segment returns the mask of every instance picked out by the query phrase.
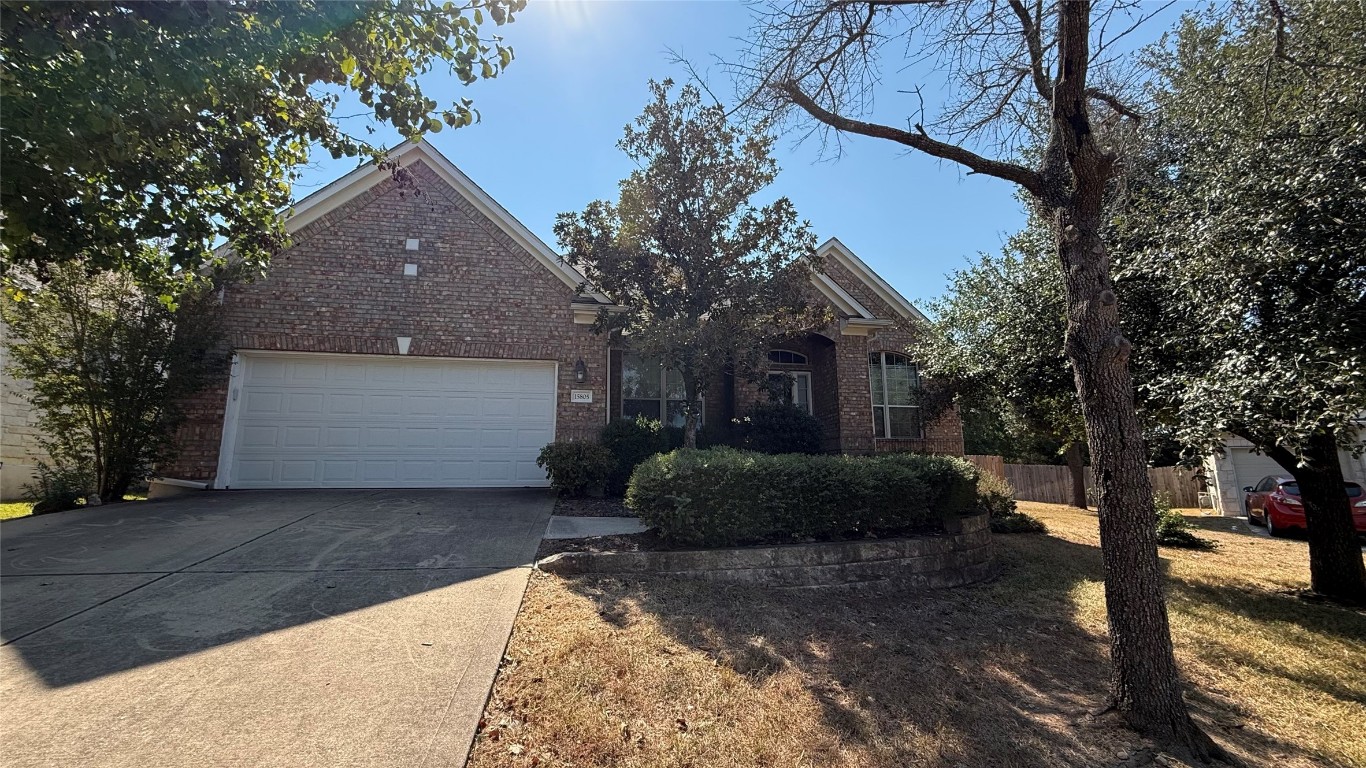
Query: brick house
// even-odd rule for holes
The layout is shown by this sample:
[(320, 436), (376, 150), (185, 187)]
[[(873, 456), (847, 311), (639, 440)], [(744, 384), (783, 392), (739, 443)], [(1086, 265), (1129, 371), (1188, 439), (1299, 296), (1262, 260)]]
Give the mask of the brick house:
[[(404, 181), (375, 166), (363, 166), (299, 202), (288, 223), (294, 245), (273, 259), (268, 277), (226, 287), (223, 298), (230, 343), (236, 352), (230, 377), (195, 399), (178, 439), (183, 451), (164, 476), (220, 488), (486, 486), (539, 486), (548, 481), (534, 462), (541, 446), (554, 440), (594, 439), (608, 419), (639, 414), (676, 419), (676, 377), (592, 332), (592, 324), (609, 297), (581, 292), (582, 277), (428, 143), (407, 144), (390, 154), (406, 172)], [(773, 369), (791, 375), (793, 401), (821, 419), (829, 451), (921, 450), (962, 454), (961, 426), (954, 412), (923, 426), (907, 398), (918, 380), (914, 366), (902, 353), (920, 313), (842, 244), (832, 239), (820, 247), (827, 264), (812, 284), (840, 319), (828, 329), (795, 337), (767, 352)], [(704, 421), (741, 415), (762, 389), (746, 380), (727, 377), (707, 394)]]

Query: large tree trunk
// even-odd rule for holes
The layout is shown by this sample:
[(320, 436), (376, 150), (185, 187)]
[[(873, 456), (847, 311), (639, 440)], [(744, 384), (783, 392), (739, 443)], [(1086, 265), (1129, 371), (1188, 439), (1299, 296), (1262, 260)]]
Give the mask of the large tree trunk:
[(1351, 499), (1347, 496), (1335, 436), (1332, 432), (1324, 431), (1312, 435), (1303, 452), (1304, 464), (1300, 465), (1293, 454), (1282, 448), (1272, 448), (1267, 453), (1296, 478), (1305, 514), (1310, 557), (1311, 587), (1316, 592), (1348, 604), (1366, 604), (1366, 571), (1353, 521)]
[(1066, 463), (1069, 470), (1071, 482), (1071, 505), (1084, 510), (1089, 508), (1086, 493), (1085, 470), (1080, 442), (1073, 441), (1068, 444), (1065, 454)]
[(1113, 663), (1112, 704), (1131, 727), (1204, 761), (1220, 751), (1191, 720), (1184, 702), (1173, 651), (1158, 556), (1152, 492), (1141, 428), (1135, 409), (1128, 360), (1130, 344), (1120, 333), (1117, 307), (1108, 271), (1108, 261), (1099, 233), (1099, 206), (1093, 211), (1058, 210), (1056, 218), (1059, 252), (1065, 276), (1069, 309), (1066, 350), (1072, 364), (1085, 419), (1098, 500), (1110, 644)]
[(1052, 135), (1040, 168), (1044, 183), (1035, 196), (1050, 211), (1069, 304), (1065, 349), (1073, 369), (1085, 423), (1096, 487), (1111, 655), (1114, 667), (1111, 703), (1131, 727), (1192, 758), (1204, 761), (1223, 753), (1193, 722), (1184, 702), (1172, 644), (1157, 551), (1155, 516), (1144, 441), (1135, 406), (1128, 361), (1131, 345), (1120, 332), (1118, 305), (1109, 274), (1110, 261), (1101, 236), (1106, 190), (1115, 173), (1115, 159), (1098, 144), (1090, 123), (1086, 80), (1089, 61), (1090, 2), (1075, 0), (1058, 5), (1058, 76), (1052, 98)]
[(1069, 310), (1066, 350), (1073, 367), (1083, 411), (1097, 490), (1110, 642), (1114, 669), (1112, 703), (1133, 728), (1188, 750), (1202, 760), (1215, 753), (1214, 746), (1190, 719), (1183, 699), (1172, 646), (1157, 550), (1152, 488), (1147, 472), (1143, 436), (1134, 405), (1132, 383), (1128, 367), (1130, 345), (1120, 332), (1117, 306), (1108, 272), (1108, 262), (1099, 233), (1100, 213), (1098, 205), (1094, 212), (1059, 210), (1056, 217), (1059, 253), (1066, 281)]
[(701, 410), (701, 384), (696, 378), (683, 373), (685, 398), (684, 409), (683, 448), (695, 449), (697, 445), (697, 435)]

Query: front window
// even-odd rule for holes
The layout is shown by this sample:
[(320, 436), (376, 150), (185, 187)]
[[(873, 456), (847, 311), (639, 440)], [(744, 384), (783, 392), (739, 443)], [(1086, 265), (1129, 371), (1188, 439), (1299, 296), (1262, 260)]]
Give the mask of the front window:
[(920, 386), (918, 368), (907, 357), (894, 353), (880, 352), (869, 354), (869, 368), (874, 434), (875, 438), (918, 439), (923, 437), (919, 408), (915, 403), (914, 393)]
[(660, 421), (669, 426), (682, 427), (684, 423), (683, 407), (686, 400), (686, 394), (681, 374), (662, 365), (660, 360), (628, 352), (623, 356), (622, 377), (622, 416), (631, 419), (642, 416)]
[[(774, 391), (783, 393), (782, 401), (793, 405), (809, 413), (813, 413), (811, 394), (811, 373), (807, 371), (795, 372), (770, 372), (768, 375)], [(785, 386), (788, 379), (792, 384)]]

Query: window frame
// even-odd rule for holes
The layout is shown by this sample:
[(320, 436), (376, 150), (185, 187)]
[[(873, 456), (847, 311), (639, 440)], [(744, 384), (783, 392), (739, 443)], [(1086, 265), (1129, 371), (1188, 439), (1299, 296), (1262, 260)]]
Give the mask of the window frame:
[[(770, 364), (783, 365), (809, 366), (810, 364), (808, 356), (802, 353), (791, 350), (780, 348), (769, 349), (767, 355), (767, 359)], [(788, 355), (793, 359), (787, 360), (783, 360), (775, 359), (775, 356)]]
[(803, 408), (809, 415), (814, 415), (814, 397), (812, 372), (808, 370), (773, 370), (768, 372), (768, 378), (785, 377), (792, 377), (792, 386), (789, 396), (788, 404), (798, 405), (797, 393), (799, 385), (805, 381), (806, 402)]
[[(875, 357), (878, 374), (881, 378), (882, 403), (877, 401), (873, 378), (870, 369), (870, 417), (874, 438), (878, 440), (925, 440), (925, 426), (920, 416), (921, 407), (917, 405), (890, 405), (888, 394), (890, 390), (887, 378), (888, 358), (900, 359), (913, 370), (915, 389), (920, 389), (920, 377), (918, 365), (906, 355), (894, 352), (880, 351), (869, 353), (869, 368), (873, 368)], [(915, 413), (916, 435), (893, 435), (891, 413), (892, 408), (908, 409)], [(881, 437), (879, 435), (878, 408), (882, 409)]]
[[(621, 358), (621, 379), (618, 415), (622, 418), (635, 418), (626, 416), (627, 401), (647, 402), (656, 401), (659, 407), (659, 422), (665, 426), (674, 426), (668, 418), (670, 403), (686, 404), (686, 389), (682, 399), (669, 398), (668, 375), (673, 369), (663, 364), (662, 360), (646, 358), (645, 356), (629, 351), (623, 351)], [(658, 390), (660, 394), (658, 398), (650, 398), (628, 397), (625, 392), (624, 382), (629, 361), (632, 357), (657, 364), (659, 372)], [(699, 426), (704, 423), (706, 397), (703, 393), (699, 405), (698, 422)]]

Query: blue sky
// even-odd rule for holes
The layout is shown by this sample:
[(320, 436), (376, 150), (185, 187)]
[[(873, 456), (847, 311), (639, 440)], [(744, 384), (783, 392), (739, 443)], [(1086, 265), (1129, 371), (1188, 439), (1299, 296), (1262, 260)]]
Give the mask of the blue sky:
[[(557, 212), (580, 210), (593, 199), (615, 199), (617, 182), (632, 169), (614, 143), (646, 102), (648, 78), (686, 79), (681, 67), (670, 63), (669, 48), (705, 68), (715, 54), (732, 60), (749, 25), (749, 8), (732, 2), (684, 2), (531, 0), (527, 9), (499, 32), (516, 51), (516, 61), (498, 78), (466, 87), (444, 75), (423, 81), (431, 97), (445, 104), (463, 95), (473, 98), (483, 120), (475, 126), (433, 134), (427, 139), (536, 234), (556, 248), (552, 227)], [(901, 148), (885, 140), (851, 137), (838, 160), (822, 159), (817, 142), (780, 141), (776, 154), (783, 171), (770, 191), (790, 198), (821, 240), (837, 236), (918, 306), (943, 292), (948, 273), (979, 252), (999, 250), (1004, 238), (1021, 227), (1024, 217), (1011, 185), (995, 179), (965, 175), (959, 168)], [(334, 161), (322, 154), (295, 189), (300, 198), (354, 168), (355, 160)], [(722, 98), (728, 97), (728, 79), (712, 64), (712, 80)], [(898, 95), (880, 100), (878, 109), (896, 115)], [(370, 140), (393, 145), (398, 136), (382, 129)], [(1162, 30), (1155, 24), (1145, 38), (1154, 39)]]

